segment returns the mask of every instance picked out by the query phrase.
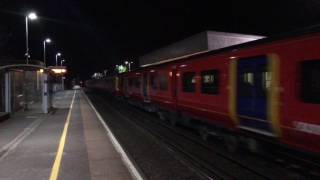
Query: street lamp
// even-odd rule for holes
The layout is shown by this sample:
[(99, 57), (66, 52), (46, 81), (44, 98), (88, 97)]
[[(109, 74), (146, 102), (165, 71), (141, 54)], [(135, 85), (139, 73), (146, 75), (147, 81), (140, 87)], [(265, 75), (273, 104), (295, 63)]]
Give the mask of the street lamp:
[(27, 14), (25, 18), (26, 34), (26, 55), (25, 53), (26, 58), (26, 62), (28, 65), (30, 56), (29, 52), (29, 48), (28, 35), (28, 22), (29, 18), (31, 20), (35, 20), (37, 19), (37, 15), (33, 12), (32, 12), (28, 14)]
[(125, 64), (128, 65), (128, 70), (131, 71), (131, 64), (134, 62), (130, 61), (132, 62), (126, 61), (125, 60)]
[(44, 47), (43, 55), (43, 59), (45, 67), (46, 67), (46, 43), (51, 43), (51, 39), (47, 38), (43, 41), (43, 49)]
[(60, 66), (62, 66), (64, 64), (62, 63), (66, 61), (64, 60), (65, 59), (61, 60), (61, 62)]
[[(62, 74), (61, 79), (61, 85), (63, 91), (64, 89), (64, 80), (65, 78)], [(60, 63), (61, 69), (62, 69), (63, 62), (65, 62), (65, 61), (63, 58)]]
[(58, 66), (58, 56), (61, 56), (61, 53), (57, 53), (55, 57), (56, 58), (56, 62), (55, 66)]

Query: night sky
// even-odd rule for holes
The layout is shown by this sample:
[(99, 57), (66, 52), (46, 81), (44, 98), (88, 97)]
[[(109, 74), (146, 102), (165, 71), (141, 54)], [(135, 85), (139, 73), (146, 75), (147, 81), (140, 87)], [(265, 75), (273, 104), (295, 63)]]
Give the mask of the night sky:
[(25, 31), (24, 16), (30, 10), (36, 11), (40, 19), (29, 23), (30, 39), (30, 48), (31, 58), (42, 60), (42, 42), (45, 37), (50, 37), (55, 42), (48, 46), (48, 61), (50, 66), (55, 64), (54, 56), (57, 51), (62, 51), (64, 58), (68, 61), (67, 65), (70, 73), (69, 78), (73, 77), (88, 78), (93, 72), (108, 69), (128, 59), (138, 62), (139, 56), (166, 45), (203, 31), (209, 30), (253, 34), (269, 36), (290, 31), (304, 27), (318, 24), (320, 20), (320, 0), (260, 0), (250, 1), (228, 0), (192, 1), (173, 0), (169, 1), (125, 0), (9, 0), (0, 0), (0, 59), (24, 59), (25, 47)]

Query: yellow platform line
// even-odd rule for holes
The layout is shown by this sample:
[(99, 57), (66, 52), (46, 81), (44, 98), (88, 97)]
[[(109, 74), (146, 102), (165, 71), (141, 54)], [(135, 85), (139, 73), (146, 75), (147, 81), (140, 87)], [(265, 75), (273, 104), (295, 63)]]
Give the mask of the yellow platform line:
[(72, 110), (75, 97), (76, 92), (75, 90), (73, 96), (72, 100), (66, 120), (64, 127), (63, 132), (61, 136), (58, 149), (53, 166), (51, 172), (51, 174), (49, 180), (57, 180), (58, 178), (59, 171), (61, 163), (63, 153), (66, 140), (68, 128), (69, 126), (71, 115)]

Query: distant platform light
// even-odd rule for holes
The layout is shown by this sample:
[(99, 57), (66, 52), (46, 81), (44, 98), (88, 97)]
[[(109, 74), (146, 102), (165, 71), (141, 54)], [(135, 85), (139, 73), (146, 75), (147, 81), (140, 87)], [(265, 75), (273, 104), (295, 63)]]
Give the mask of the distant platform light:
[(63, 75), (63, 74), (67, 73), (67, 70), (65, 66), (49, 66), (48, 68), (55, 74), (59, 75)]
[(120, 65), (116, 67), (116, 69), (118, 73), (122, 73), (127, 72), (127, 68), (125, 66), (121, 65)]
[(67, 72), (66, 69), (52, 69), (52, 71), (56, 74), (63, 74)]

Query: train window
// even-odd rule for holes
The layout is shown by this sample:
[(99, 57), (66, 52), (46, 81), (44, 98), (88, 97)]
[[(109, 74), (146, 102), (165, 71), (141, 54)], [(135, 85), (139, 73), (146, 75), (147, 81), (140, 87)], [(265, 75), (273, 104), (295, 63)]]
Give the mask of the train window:
[(186, 92), (195, 92), (195, 85), (196, 81), (195, 77), (196, 73), (194, 72), (185, 72), (187, 73), (183, 73), (182, 81), (183, 85), (183, 91)]
[(159, 86), (160, 84), (159, 89), (161, 90), (165, 90), (163, 91), (168, 90), (168, 75), (166, 74), (161, 74), (163, 75), (159, 76)]
[(134, 84), (136, 88), (140, 88), (141, 80), (140, 78), (135, 78), (134, 80)]
[(266, 65), (261, 65), (263, 66), (259, 66), (257, 70), (258, 70), (257, 74), (256, 81), (259, 82), (260, 86), (257, 86), (256, 92), (256, 96), (261, 97), (266, 97), (267, 93), (268, 90), (270, 89), (272, 77), (271, 74), (271, 72), (269, 72)]
[(155, 74), (151, 74), (150, 79), (150, 84), (152, 88), (152, 89), (156, 90), (158, 87), (157, 80), (157, 76)]
[(266, 71), (265, 71), (263, 72), (262, 73), (262, 87), (264, 90), (268, 90), (270, 88), (271, 84), (271, 73)]
[(243, 75), (243, 82), (251, 85), (254, 85), (254, 73), (252, 72), (245, 72)]
[(310, 60), (301, 63), (301, 83), (300, 92), (301, 92), (300, 96), (303, 101), (307, 103), (320, 104), (320, 60)]
[(202, 81), (201, 86), (201, 92), (205, 94), (218, 94), (219, 86), (219, 74), (217, 70), (208, 70), (210, 71), (205, 71), (201, 72), (201, 77)]
[(254, 79), (255, 77), (253, 71), (248, 70), (243, 72), (242, 73), (240, 77), (242, 77), (241, 78), (238, 85), (239, 89), (239, 96), (242, 97), (252, 97), (254, 96), (253, 91), (254, 83)]

